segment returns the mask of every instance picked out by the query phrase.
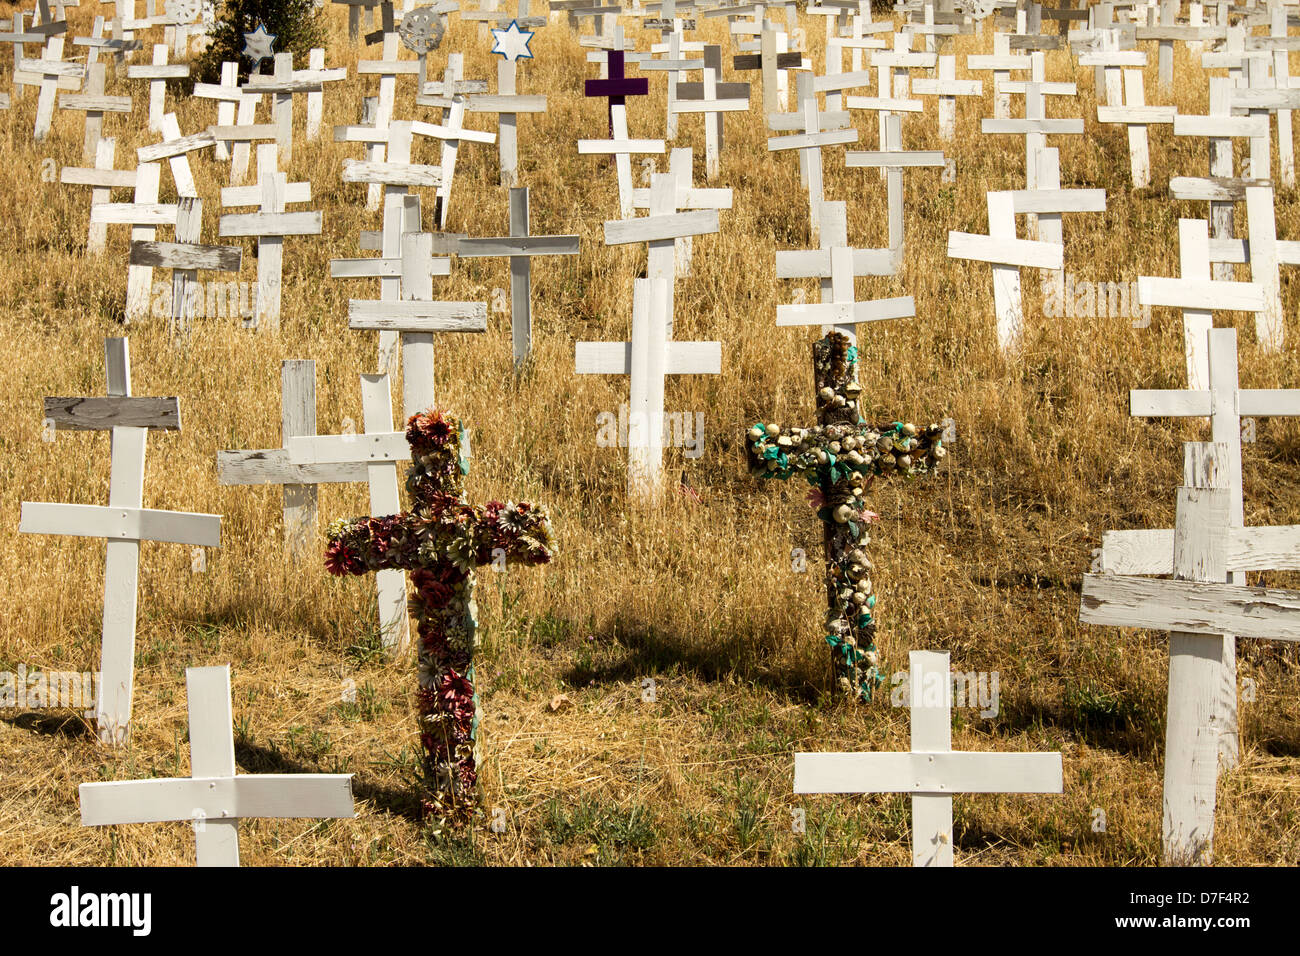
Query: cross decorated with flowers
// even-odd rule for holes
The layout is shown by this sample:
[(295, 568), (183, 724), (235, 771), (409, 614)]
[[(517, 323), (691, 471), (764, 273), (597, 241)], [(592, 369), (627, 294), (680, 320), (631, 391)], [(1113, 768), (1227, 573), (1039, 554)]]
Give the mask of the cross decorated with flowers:
[(419, 679), (418, 706), (421, 744), (424, 756), (423, 812), (454, 827), (468, 822), (476, 809), (479, 709), (472, 658), (477, 640), (477, 608), (474, 600), (475, 568), (488, 563), (503, 571), (505, 563), (543, 564), (553, 560), (553, 535), (547, 511), (535, 505), (494, 501), (482, 507), (467, 503), (462, 482), (469, 466), (469, 440), (460, 422), (435, 409), (409, 418), (406, 433), (413, 460), (406, 481), (411, 510), (396, 515), (338, 520), (329, 527), (325, 566), (332, 575), (360, 574), (392, 568), (409, 570), (414, 592), (410, 602), (418, 630)]
[(839, 688), (861, 700), (870, 700), (879, 678), (873, 613), (876, 603), (871, 578), (872, 565), (864, 548), (869, 540), (865, 525), (877, 516), (867, 510), (864, 495), (876, 477), (898, 475), (907, 478), (932, 473), (946, 453), (938, 424), (922, 428), (900, 421), (872, 427), (859, 414), (860, 385), (856, 380), (857, 349), (848, 335), (833, 330), (812, 345), (819, 424), (806, 429), (759, 422), (748, 429), (746, 442), (751, 473), (760, 478), (783, 480), (802, 475), (815, 490), (809, 495), (824, 525), (828, 609), (826, 642), (831, 646), (833, 666)]

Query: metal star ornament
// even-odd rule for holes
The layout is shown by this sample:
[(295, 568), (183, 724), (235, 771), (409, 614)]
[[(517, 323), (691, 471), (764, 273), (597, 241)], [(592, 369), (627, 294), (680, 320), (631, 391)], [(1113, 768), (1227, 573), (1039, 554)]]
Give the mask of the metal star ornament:
[(521, 58), (534, 58), (528, 46), (535, 32), (521, 30), (516, 20), (512, 20), (506, 29), (492, 29), (494, 41), (491, 52), (501, 55), (508, 61), (513, 62)]
[(273, 45), (278, 36), (266, 32), (264, 25), (259, 23), (255, 31), (243, 34), (245, 41), (243, 55), (252, 61), (255, 69), (263, 59), (274, 59)]

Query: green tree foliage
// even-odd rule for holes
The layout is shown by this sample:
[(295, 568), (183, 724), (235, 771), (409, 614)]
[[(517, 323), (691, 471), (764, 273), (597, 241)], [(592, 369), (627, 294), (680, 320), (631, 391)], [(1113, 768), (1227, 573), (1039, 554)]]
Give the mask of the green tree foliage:
[[(223, 0), (218, 12), (211, 43), (197, 61), (194, 72), (197, 82), (219, 82), (222, 62), (238, 61), (241, 81), (246, 80), (252, 69), (252, 63), (243, 56), (244, 34), (253, 32), (260, 23), (267, 32), (275, 36), (274, 52), (293, 52), (297, 68), (305, 68), (309, 49), (327, 46), (327, 34), (323, 6), (318, 0)], [(261, 70), (270, 72), (270, 61), (262, 61)]]

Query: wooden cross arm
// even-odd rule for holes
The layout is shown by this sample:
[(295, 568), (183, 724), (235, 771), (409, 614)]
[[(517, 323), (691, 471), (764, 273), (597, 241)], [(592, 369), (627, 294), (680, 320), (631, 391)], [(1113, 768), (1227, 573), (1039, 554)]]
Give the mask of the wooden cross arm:
[[(1225, 571), (1300, 570), (1300, 525), (1227, 528)], [(1103, 574), (1132, 575), (1173, 575), (1174, 533), (1172, 529), (1141, 529), (1103, 532), (1100, 567)]]
[(1143, 305), (1161, 306), (1197, 310), (1233, 310), (1257, 312), (1264, 308), (1264, 287), (1258, 283), (1221, 280), (1200, 280), (1160, 277), (1138, 276), (1138, 302)]
[(767, 145), (769, 151), (777, 151), (793, 149), (823, 148), (829, 146), (846, 144), (856, 142), (859, 136), (857, 129), (830, 130), (822, 132), (798, 134), (768, 138)]
[[(761, 53), (736, 54), (733, 58), (733, 69), (739, 71), (746, 71), (763, 69), (763, 58)], [(799, 69), (803, 62), (802, 52), (794, 52), (778, 53), (775, 59), (776, 68), (782, 70)]]
[(1128, 576), (1085, 574), (1083, 580), (1080, 619), (1083, 623), (1213, 635), (1232, 634), (1241, 637), (1300, 641), (1300, 592), (1176, 580), (1162, 580)]
[[(1130, 390), (1130, 414), (1134, 416), (1159, 417), (1208, 417), (1214, 413), (1214, 394), (1208, 390)], [(1300, 416), (1300, 389), (1239, 389), (1232, 409), (1239, 417)]]
[(137, 156), (140, 163), (153, 162), (182, 155), (200, 149), (216, 145), (216, 140), (211, 131), (205, 129), (204, 131), (153, 145), (137, 148)]
[(318, 235), (322, 233), (323, 220), (321, 211), (306, 211), (308, 212), (233, 214), (223, 215), (218, 222), (218, 235), (222, 237), (280, 237), (294, 235)]
[(1007, 753), (950, 751), (946, 752), (862, 753), (795, 753), (794, 793), (906, 793), (948, 796), (957, 793), (1060, 793), (1064, 790), (1061, 753)]
[(833, 302), (781, 305), (777, 309), (776, 326), (835, 325), (845, 325), (909, 317), (916, 315), (913, 296), (904, 296), (877, 300), (850, 302)]
[(1196, 201), (1241, 201), (1245, 199), (1247, 188), (1258, 186), (1272, 186), (1271, 180), (1224, 177), (1170, 177), (1170, 192), (1174, 199)]
[(1124, 106), (1120, 107), (1097, 105), (1097, 118), (1099, 123), (1112, 123), (1136, 125), (1165, 124), (1173, 123), (1177, 114), (1177, 108), (1173, 106)]
[[(811, 250), (784, 250), (776, 252), (776, 276), (783, 279), (806, 278), (828, 279), (832, 277), (832, 258), (830, 249)], [(899, 262), (897, 250), (886, 249), (852, 249), (853, 276), (892, 276), (897, 274)]]
[(289, 452), (284, 449), (238, 451), (217, 451), (218, 482), (223, 485), (310, 484), (352, 482), (365, 482), (368, 478), (368, 465), (362, 462), (295, 464), (290, 460)]
[(1265, 137), (1269, 135), (1270, 122), (1268, 116), (1202, 116), (1179, 114), (1174, 118), (1173, 131), (1175, 136), (1188, 136), (1216, 138)]
[(277, 134), (277, 128), (273, 123), (260, 124), (221, 126), (214, 125), (207, 128), (207, 132), (218, 142), (224, 143), (233, 142), (252, 142), (258, 140), (267, 140), (275, 138)]
[(580, 254), (580, 237), (576, 235), (555, 235), (557, 236), (483, 237), (461, 239), (457, 245), (457, 255), (462, 258), (506, 256), (575, 255)]
[(175, 204), (98, 203), (90, 207), (90, 222), (98, 224), (137, 225), (176, 225), (179, 207)]
[(19, 532), (105, 538), (112, 540), (152, 541), (220, 548), (220, 516), (158, 510), (42, 502), (22, 502)]
[(106, 397), (45, 397), (44, 402), (44, 417), (60, 429), (88, 431), (109, 430), (115, 427), (141, 427), (157, 430), (181, 430), (179, 397), (132, 397), (110, 396)]
[(1027, 133), (1040, 133), (1048, 135), (1079, 135), (1084, 133), (1084, 123), (1082, 119), (1062, 118), (1058, 119), (982, 119), (981, 124), (981, 132), (988, 134), (1010, 134), (1023, 135)]
[(1049, 269), (1063, 269), (1063, 245), (1039, 241), (1003, 238), (949, 231), (947, 257), (985, 262), (997, 265), (1008, 265)]
[(135, 170), (125, 170), (64, 167), (60, 172), (60, 182), (66, 184), (113, 188), (135, 188), (137, 175)]
[(411, 126), (412, 133), (450, 141), (464, 141), (491, 144), (496, 142), (496, 134), (490, 132), (473, 130), (461, 127), (452, 127), (442, 124), (437, 124), (420, 121), (412, 121)]
[(286, 94), (323, 92), (322, 80), (297, 76), (291, 79), (278, 79), (272, 76), (262, 76), (255, 75), (242, 87), (248, 93)]
[(442, 184), (441, 167), (419, 164), (366, 161), (348, 159), (344, 161), (342, 178), (345, 183), (361, 183), (391, 186), (422, 187), (436, 187)]
[(61, 109), (79, 110), (90, 112), (115, 112), (126, 113), (131, 111), (133, 107), (132, 98), (128, 96), (113, 96), (90, 94), (65, 94), (58, 97), (58, 104)]
[(487, 327), (487, 305), (482, 302), (349, 300), (349, 328), (356, 330), (386, 330), (434, 332), (485, 332)]
[(242, 249), (238, 247), (137, 240), (131, 242), (128, 263), (134, 265), (176, 269), (239, 272), (242, 260)]
[(1029, 190), (1011, 190), (1013, 209), (1015, 214), (1044, 213), (1105, 212), (1106, 194), (1104, 189), (1031, 189)]
[(410, 460), (410, 450), (403, 432), (373, 433), (357, 434), (298, 436), (290, 437), (285, 440), (285, 448), (290, 463), (297, 465), (333, 464), (353, 464), (358, 463), (375, 464)]
[(885, 150), (883, 151), (852, 151), (845, 154), (845, 168), (896, 168), (943, 167), (945, 162), (943, 151), (911, 151)]
[(80, 784), (81, 820), (83, 826), (176, 821), (254, 818), (351, 818), (355, 816), (351, 785), (352, 775), (316, 774), (261, 774), (216, 778), (177, 778)]
[(191, 72), (188, 64), (142, 64), (128, 66), (126, 72), (126, 79), (143, 80), (170, 80), (187, 78)]
[[(257, 206), (262, 202), (262, 187), (256, 184), (244, 186), (222, 187), (220, 195), (222, 207)], [(312, 198), (310, 181), (286, 183), (282, 198), (286, 205), (310, 202)]]
[(606, 245), (614, 245), (664, 241), (719, 232), (719, 213), (717, 209), (704, 209), (685, 212), (638, 218), (606, 221), (604, 225)]

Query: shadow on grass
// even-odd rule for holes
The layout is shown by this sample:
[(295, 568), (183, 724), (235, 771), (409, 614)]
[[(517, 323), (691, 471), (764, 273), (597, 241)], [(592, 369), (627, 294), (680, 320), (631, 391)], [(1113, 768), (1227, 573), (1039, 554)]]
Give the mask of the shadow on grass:
[(46, 736), (76, 739), (95, 740), (96, 736), (93, 726), (84, 718), (78, 715), (65, 712), (52, 713), (46, 712), (25, 712), (0, 718), (4, 722), (12, 726)]

